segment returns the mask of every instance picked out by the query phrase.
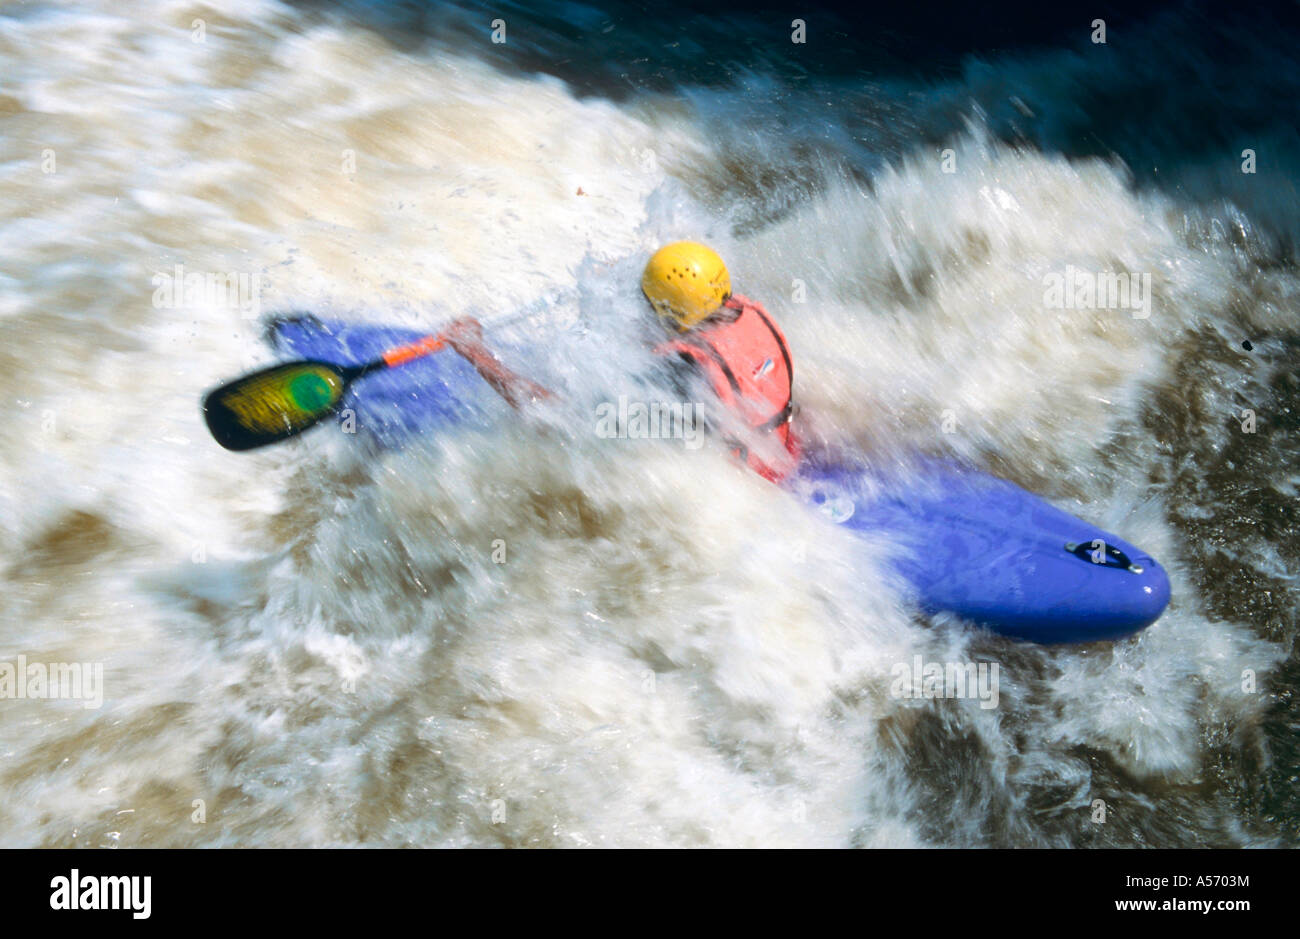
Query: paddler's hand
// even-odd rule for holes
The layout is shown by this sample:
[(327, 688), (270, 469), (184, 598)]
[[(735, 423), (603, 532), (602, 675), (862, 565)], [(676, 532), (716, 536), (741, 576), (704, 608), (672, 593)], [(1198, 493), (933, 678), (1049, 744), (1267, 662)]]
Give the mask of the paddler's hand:
[(486, 348), (483, 341), (483, 332), (481, 323), (473, 317), (461, 317), (451, 322), (441, 333), (443, 339), (454, 349), (464, 357), (471, 358), (486, 353)]
[(443, 340), (474, 366), (481, 376), (513, 407), (518, 408), (527, 402), (537, 402), (553, 397), (549, 390), (510, 370), (489, 351), (484, 342), (481, 324), (472, 317), (462, 317), (451, 322), (440, 334)]

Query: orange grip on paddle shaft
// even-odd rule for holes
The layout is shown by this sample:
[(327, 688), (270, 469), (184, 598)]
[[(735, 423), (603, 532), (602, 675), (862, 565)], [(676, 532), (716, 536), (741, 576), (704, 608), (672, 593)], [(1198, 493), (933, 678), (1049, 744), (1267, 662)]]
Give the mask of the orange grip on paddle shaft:
[(393, 367), (441, 350), (446, 344), (441, 335), (426, 337), (408, 344), (396, 347), (382, 354), (382, 358), (387, 366)]

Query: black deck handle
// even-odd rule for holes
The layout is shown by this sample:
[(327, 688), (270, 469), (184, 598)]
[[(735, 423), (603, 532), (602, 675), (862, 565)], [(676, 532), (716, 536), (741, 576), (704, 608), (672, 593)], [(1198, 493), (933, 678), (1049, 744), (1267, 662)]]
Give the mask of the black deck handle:
[[(1082, 560), (1105, 566), (1122, 568), (1134, 573), (1141, 573), (1144, 568), (1133, 563), (1131, 559), (1119, 548), (1099, 538), (1077, 543), (1073, 542), (1066, 543), (1065, 549)], [(1101, 546), (1104, 546), (1104, 561), (1098, 561), (1094, 559), (1094, 555)]]

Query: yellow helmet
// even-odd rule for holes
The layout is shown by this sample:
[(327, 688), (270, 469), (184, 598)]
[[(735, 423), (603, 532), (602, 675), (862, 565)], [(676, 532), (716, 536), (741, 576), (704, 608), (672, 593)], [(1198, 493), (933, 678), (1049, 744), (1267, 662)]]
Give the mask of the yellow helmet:
[(680, 241), (661, 247), (649, 260), (644, 271), (641, 284), (644, 294), (658, 313), (674, 322), (681, 331), (687, 331), (717, 310), (731, 294), (729, 273), (720, 256), (705, 245), (688, 241)]

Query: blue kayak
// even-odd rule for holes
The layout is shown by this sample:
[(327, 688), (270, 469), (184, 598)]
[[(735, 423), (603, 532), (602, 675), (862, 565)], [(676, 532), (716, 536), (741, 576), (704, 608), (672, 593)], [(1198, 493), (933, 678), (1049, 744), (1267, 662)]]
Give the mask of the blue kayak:
[[(884, 537), (898, 549), (891, 561), (917, 608), (927, 614), (949, 613), (1005, 636), (1043, 643), (1074, 643), (1120, 639), (1154, 623), (1169, 602), (1170, 590), (1166, 571), (1142, 549), (1065, 512), (1012, 483), (955, 463), (927, 459), (888, 474), (877, 469), (819, 464), (809, 460), (785, 486), (834, 523), (875, 538)], [(358, 425), (388, 444), (431, 427), (453, 423), (489, 424), (493, 418), (477, 389), (483, 384), (474, 368), (456, 354), (438, 354), (369, 376), (353, 388), (344, 406), (354, 411)], [(269, 342), (288, 355), (350, 365), (372, 360), (391, 347), (423, 337), (423, 330), (324, 321), (311, 316), (276, 320), (268, 329)]]

